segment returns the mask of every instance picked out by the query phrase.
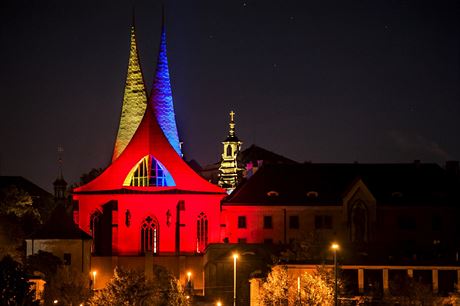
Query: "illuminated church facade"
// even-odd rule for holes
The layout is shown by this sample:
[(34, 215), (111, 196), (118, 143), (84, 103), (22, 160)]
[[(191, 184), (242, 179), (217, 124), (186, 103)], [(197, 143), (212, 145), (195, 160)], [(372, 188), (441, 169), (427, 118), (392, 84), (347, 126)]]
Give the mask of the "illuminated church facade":
[[(124, 265), (133, 268), (144, 268), (143, 257), (147, 256), (153, 262), (163, 255), (166, 260), (161, 262), (179, 275), (177, 268), (181, 265), (195, 266), (200, 271), (200, 255), (210, 243), (220, 242), (220, 201), (226, 195), (225, 190), (205, 180), (190, 168), (183, 159), (176, 125), (167, 60), (165, 31), (163, 25), (157, 64), (151, 94), (147, 96), (136, 43), (135, 27), (131, 28), (130, 54), (120, 122), (111, 164), (99, 176), (89, 183), (74, 189), (72, 198), (77, 208), (74, 213), (75, 222), (87, 233), (92, 236), (93, 269), (99, 269), (101, 284), (109, 278), (114, 265)], [(193, 263), (186, 264), (183, 255), (191, 255)]]

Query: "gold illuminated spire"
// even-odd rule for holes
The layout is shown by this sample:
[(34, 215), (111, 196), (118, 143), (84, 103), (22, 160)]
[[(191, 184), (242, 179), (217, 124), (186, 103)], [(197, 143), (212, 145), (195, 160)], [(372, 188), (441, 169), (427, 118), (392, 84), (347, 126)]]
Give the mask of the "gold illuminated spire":
[(136, 40), (134, 23), (131, 29), (130, 52), (126, 81), (119, 127), (113, 153), (112, 161), (115, 161), (119, 157), (130, 141), (137, 129), (143, 117), (147, 104), (147, 98), (144, 80), (140, 64)]

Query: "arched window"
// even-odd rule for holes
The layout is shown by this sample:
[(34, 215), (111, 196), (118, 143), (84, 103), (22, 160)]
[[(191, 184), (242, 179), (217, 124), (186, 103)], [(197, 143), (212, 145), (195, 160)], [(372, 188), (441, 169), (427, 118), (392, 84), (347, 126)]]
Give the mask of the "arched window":
[(232, 155), (232, 149), (231, 145), (227, 145), (227, 152), (226, 153), (228, 157), (231, 157)]
[(101, 233), (101, 219), (102, 215), (100, 211), (98, 210), (97, 210), (91, 214), (90, 217), (90, 221), (89, 228), (90, 234), (92, 237), (91, 254), (95, 254), (99, 253), (100, 249), (100, 241), (99, 241)]
[(173, 186), (175, 185), (174, 181), (172, 177), (164, 166), (151, 155), (147, 155), (138, 162), (132, 169), (126, 178), (123, 185), (126, 186), (133, 186), (140, 187), (155, 186), (159, 187), (166, 186)]
[(141, 253), (144, 254), (148, 252), (155, 254), (159, 254), (159, 228), (157, 220), (148, 215), (144, 220), (141, 226)]
[(207, 216), (202, 212), (198, 215), (197, 220), (197, 253), (202, 253), (205, 249), (207, 245), (208, 241), (208, 223)]

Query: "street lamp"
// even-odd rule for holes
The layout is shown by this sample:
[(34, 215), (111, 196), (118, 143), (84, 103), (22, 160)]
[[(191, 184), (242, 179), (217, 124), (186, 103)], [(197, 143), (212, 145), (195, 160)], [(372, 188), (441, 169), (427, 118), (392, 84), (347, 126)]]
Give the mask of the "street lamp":
[(219, 300), (216, 304), (216, 306), (222, 306), (222, 304)]
[(93, 278), (93, 290), (97, 289), (96, 288), (96, 276), (97, 272), (95, 271), (92, 272)]
[(337, 260), (337, 250), (339, 250), (339, 245), (336, 243), (332, 243), (331, 248), (333, 250), (334, 258), (334, 280), (335, 278), (334, 287), (334, 305), (337, 306), (338, 306), (338, 279)]
[(186, 288), (189, 295), (193, 294), (192, 293), (192, 287), (191, 278), (192, 274), (189, 270), (187, 273), (187, 279)]
[(236, 273), (237, 264), (238, 254), (236, 253), (233, 254), (234, 268), (234, 287), (233, 302), (233, 306), (236, 306), (236, 295), (237, 297), (236, 285), (237, 271)]

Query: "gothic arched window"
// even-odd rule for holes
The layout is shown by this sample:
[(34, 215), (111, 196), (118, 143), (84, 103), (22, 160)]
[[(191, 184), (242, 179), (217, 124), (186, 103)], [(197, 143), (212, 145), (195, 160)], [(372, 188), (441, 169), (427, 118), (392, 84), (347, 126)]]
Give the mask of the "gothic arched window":
[(153, 187), (174, 186), (175, 183), (172, 177), (165, 167), (151, 155), (147, 155), (138, 162), (131, 170), (124, 182), (123, 186), (148, 187)]
[(353, 205), (351, 209), (351, 237), (352, 241), (358, 243), (367, 242), (368, 238), (368, 217), (367, 208), (364, 202), (358, 199)]
[(90, 221), (89, 228), (90, 234), (92, 237), (91, 254), (95, 254), (99, 253), (100, 243), (99, 238), (100, 240), (101, 230), (101, 219), (102, 215), (100, 211), (98, 210), (97, 210), (91, 214), (90, 217)]
[(207, 245), (208, 241), (208, 222), (206, 214), (205, 215), (202, 211), (198, 216), (197, 221), (197, 252), (200, 253), (204, 251)]
[(153, 254), (159, 254), (159, 228), (157, 220), (148, 215), (144, 220), (141, 226), (141, 253), (144, 254), (150, 252)]

